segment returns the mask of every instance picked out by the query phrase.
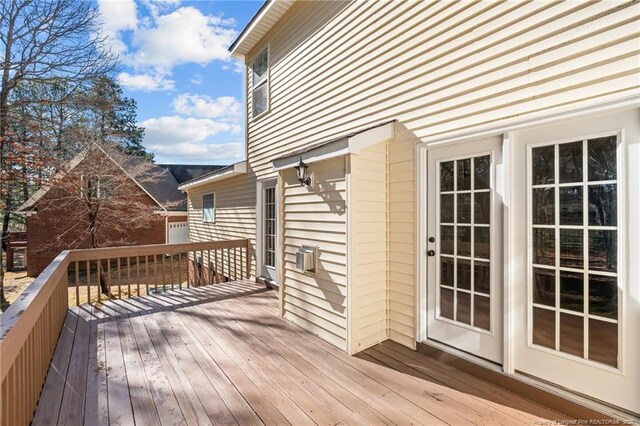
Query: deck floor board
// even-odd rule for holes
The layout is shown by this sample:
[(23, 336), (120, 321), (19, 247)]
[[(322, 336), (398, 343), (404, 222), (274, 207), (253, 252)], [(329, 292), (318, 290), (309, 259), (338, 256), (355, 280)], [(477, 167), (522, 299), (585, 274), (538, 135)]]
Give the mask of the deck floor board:
[(186, 424), (290, 424), (294, 425), (331, 424), (521, 424), (543, 419), (565, 419), (563, 415), (437, 360), (388, 341), (353, 357), (278, 316), (277, 294), (249, 280), (184, 289), (130, 300), (105, 302), (101, 305), (80, 307), (69, 311), (64, 330), (36, 411), (33, 424), (79, 424), (82, 418), (87, 426), (103, 424)]

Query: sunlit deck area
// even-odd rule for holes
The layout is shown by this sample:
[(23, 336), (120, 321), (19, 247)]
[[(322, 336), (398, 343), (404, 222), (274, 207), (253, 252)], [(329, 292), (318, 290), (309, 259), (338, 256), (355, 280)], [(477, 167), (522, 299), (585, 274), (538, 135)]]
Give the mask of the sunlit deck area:
[(174, 291), (124, 300), (116, 300), (93, 306), (83, 305), (69, 310), (55, 352), (32, 424), (119, 424), (123, 425), (192, 424), (483, 424), (531, 424), (538, 419), (561, 419), (565, 416), (435, 359), (389, 342), (376, 346), (355, 357), (350, 356), (278, 316), (278, 302), (276, 293), (250, 281), (237, 281)]

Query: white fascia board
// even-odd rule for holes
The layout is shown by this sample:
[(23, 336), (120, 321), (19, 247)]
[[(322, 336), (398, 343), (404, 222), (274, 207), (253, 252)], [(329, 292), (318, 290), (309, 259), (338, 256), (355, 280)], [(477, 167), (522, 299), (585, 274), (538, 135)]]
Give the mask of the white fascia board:
[(247, 166), (246, 161), (241, 161), (243, 162), (236, 163), (229, 167), (224, 169), (219, 173), (215, 173), (193, 181), (188, 182), (182, 185), (178, 186), (178, 189), (182, 191), (187, 191), (192, 188), (210, 183), (219, 181), (233, 177), (238, 175), (245, 174), (247, 170)]
[(360, 132), (350, 137), (346, 137), (309, 150), (305, 152), (292, 155), (274, 160), (272, 162), (274, 170), (278, 171), (291, 168), (297, 165), (301, 158), (307, 164), (311, 164), (317, 162), (349, 155), (357, 155), (364, 149), (395, 138), (395, 122), (391, 122), (374, 128)]

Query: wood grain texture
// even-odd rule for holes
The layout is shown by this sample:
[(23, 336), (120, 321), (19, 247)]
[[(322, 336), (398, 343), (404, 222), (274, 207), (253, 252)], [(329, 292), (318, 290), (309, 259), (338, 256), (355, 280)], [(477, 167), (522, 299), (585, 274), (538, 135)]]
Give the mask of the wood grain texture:
[(80, 306), (69, 313), (48, 377), (33, 424), (160, 424), (164, 425), (217, 424), (293, 424), (297, 425), (336, 424), (521, 424), (540, 419), (567, 419), (564, 415), (425, 355), (388, 341), (368, 349), (354, 357), (278, 316), (279, 305), (276, 293), (250, 281), (237, 281), (164, 292), (156, 295), (108, 302), (91, 307)]

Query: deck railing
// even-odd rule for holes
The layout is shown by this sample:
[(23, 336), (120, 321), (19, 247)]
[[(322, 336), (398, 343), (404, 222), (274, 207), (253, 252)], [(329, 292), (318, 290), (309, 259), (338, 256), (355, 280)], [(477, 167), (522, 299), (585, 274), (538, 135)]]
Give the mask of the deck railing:
[(249, 239), (238, 240), (77, 250), (64, 251), (27, 287), (19, 298), (2, 315), (0, 323), (0, 373), (1, 387), (0, 410), (0, 424), (15, 425), (28, 424), (31, 420), (70, 304), (96, 303), (107, 298), (126, 298), (151, 294), (168, 290), (250, 278), (250, 248)]

